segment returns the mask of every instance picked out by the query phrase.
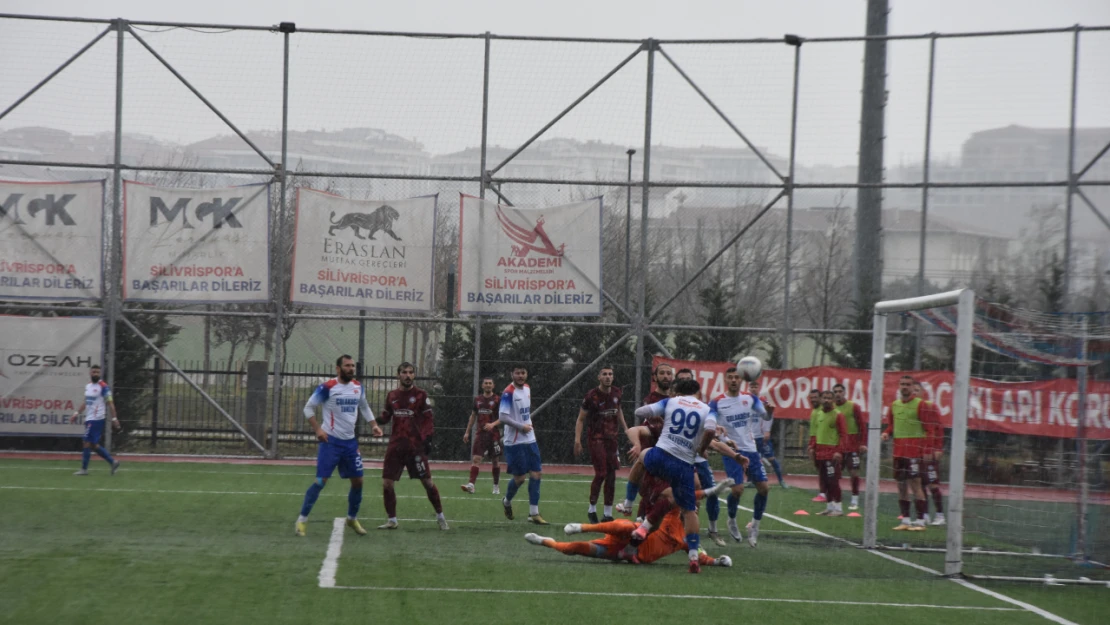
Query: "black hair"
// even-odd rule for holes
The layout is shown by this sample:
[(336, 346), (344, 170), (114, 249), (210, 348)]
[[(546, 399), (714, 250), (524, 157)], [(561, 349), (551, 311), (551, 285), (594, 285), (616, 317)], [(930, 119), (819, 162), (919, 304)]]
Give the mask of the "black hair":
[(677, 395), (696, 395), (701, 389), (700, 385), (695, 379), (690, 379), (688, 380), (680, 380), (675, 385), (675, 391)]

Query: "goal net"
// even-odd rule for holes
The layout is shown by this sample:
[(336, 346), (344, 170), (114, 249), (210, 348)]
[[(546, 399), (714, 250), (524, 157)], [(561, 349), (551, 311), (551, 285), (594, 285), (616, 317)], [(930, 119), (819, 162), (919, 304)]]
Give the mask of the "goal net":
[[(1106, 314), (1062, 315), (1020, 310), (977, 299), (969, 289), (882, 303), (875, 305), (867, 449), (883, 451), (867, 455), (864, 547), (904, 551), (902, 556), (950, 575), (1057, 583), (1108, 583), (1110, 571), (1104, 563), (1110, 561), (1110, 502), (1101, 463), (1110, 437), (1110, 382), (1087, 379), (1110, 336)], [(918, 324), (918, 369), (903, 366), (897, 345), (888, 345), (887, 324), (904, 315)]]

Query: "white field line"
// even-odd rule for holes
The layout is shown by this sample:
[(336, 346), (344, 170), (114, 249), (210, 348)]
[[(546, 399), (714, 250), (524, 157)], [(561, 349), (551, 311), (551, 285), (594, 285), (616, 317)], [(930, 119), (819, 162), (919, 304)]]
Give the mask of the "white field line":
[[(953, 578), (950, 580), (961, 586), (1013, 605), (1042, 617), (1059, 625), (1079, 625), (1052, 613), (1030, 604), (987, 589), (962, 579)], [(799, 524), (784, 518), (765, 513), (764, 516), (793, 527), (807, 531), (813, 534), (839, 541), (857, 547), (861, 546), (854, 542), (822, 532), (813, 528)], [(939, 576), (942, 572), (904, 560), (878, 550), (869, 550), (864, 551), (888, 560)], [(748, 508), (741, 505), (742, 509), (751, 510)]]
[(336, 517), (333, 522), (333, 527), (326, 554), (319, 573), (318, 579), (319, 587), (324, 588), (332, 588), (336, 586), (336, 575), (344, 538), (345, 517)]
[(977, 611), (995, 611), (1016, 612), (1021, 610), (1006, 607), (967, 606), (851, 601), (780, 598), (707, 595), (638, 593), (576, 591), (529, 589), (525, 590), (465, 588), (415, 587), (343, 586), (332, 586), (341, 590), (364, 590), (394, 592), (410, 592), (504, 594), (546, 595), (563, 596), (586, 596), (620, 598), (681, 599), (692, 600), (713, 600), (797, 604), (814, 604), (840, 606), (885, 607)]

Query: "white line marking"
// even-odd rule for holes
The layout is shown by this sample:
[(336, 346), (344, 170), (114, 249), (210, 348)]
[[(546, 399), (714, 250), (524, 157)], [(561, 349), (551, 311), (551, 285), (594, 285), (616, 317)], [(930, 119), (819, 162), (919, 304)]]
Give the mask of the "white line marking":
[(318, 576), (320, 588), (336, 588), (336, 576), (339, 558), (341, 554), (344, 537), (345, 517), (336, 517), (333, 522), (333, 528), (327, 551)]
[[(962, 579), (949, 578), (950, 580), (968, 589), (976, 591), (996, 599), (1019, 607), (1060, 625), (1078, 625), (1078, 624), (1030, 604), (987, 589)], [(765, 513), (764, 516), (807, 531), (820, 536), (833, 539), (859, 548), (859, 544), (846, 539), (834, 536), (807, 526), (802, 525), (774, 515)], [(939, 576), (942, 576), (941, 572), (900, 558), (895, 557), (881, 551), (868, 549), (864, 551), (891, 561)], [(739, 506), (745, 510), (751, 510), (749, 507)]]
[(851, 601), (753, 597), (716, 596), (681, 594), (653, 594), (550, 590), (523, 590), (501, 589), (416, 587), (417, 588), (365, 586), (333, 586), (337, 589), (348, 590), (434, 592), (470, 593), (547, 595), (566, 596), (587, 596), (633, 598), (672, 599), (714, 600), (800, 604), (917, 608), (955, 610), (1016, 612), (1021, 610), (1006, 607), (966, 606)]

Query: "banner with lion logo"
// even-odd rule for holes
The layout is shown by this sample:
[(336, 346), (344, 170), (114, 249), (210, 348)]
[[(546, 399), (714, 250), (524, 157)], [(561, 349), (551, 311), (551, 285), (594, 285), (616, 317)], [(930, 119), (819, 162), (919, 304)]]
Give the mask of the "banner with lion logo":
[(268, 301), (270, 294), (269, 270), (270, 198), (268, 183), (217, 189), (166, 188), (124, 181), (124, 227), (123, 298), (134, 301), (191, 303), (247, 303)]
[(374, 201), (348, 199), (328, 193), (300, 188), (297, 197), (296, 235), (291, 286), (291, 301), (298, 304), (327, 307), (345, 307), (384, 311), (430, 311), (433, 306), (436, 206), (436, 195), (400, 200)]
[(460, 210), (460, 246), (458, 276), (458, 309), (460, 313), (505, 315), (596, 316), (602, 313), (601, 276), (601, 235), (602, 201), (600, 197), (572, 204), (543, 208), (525, 208), (503, 205), (462, 194)]

